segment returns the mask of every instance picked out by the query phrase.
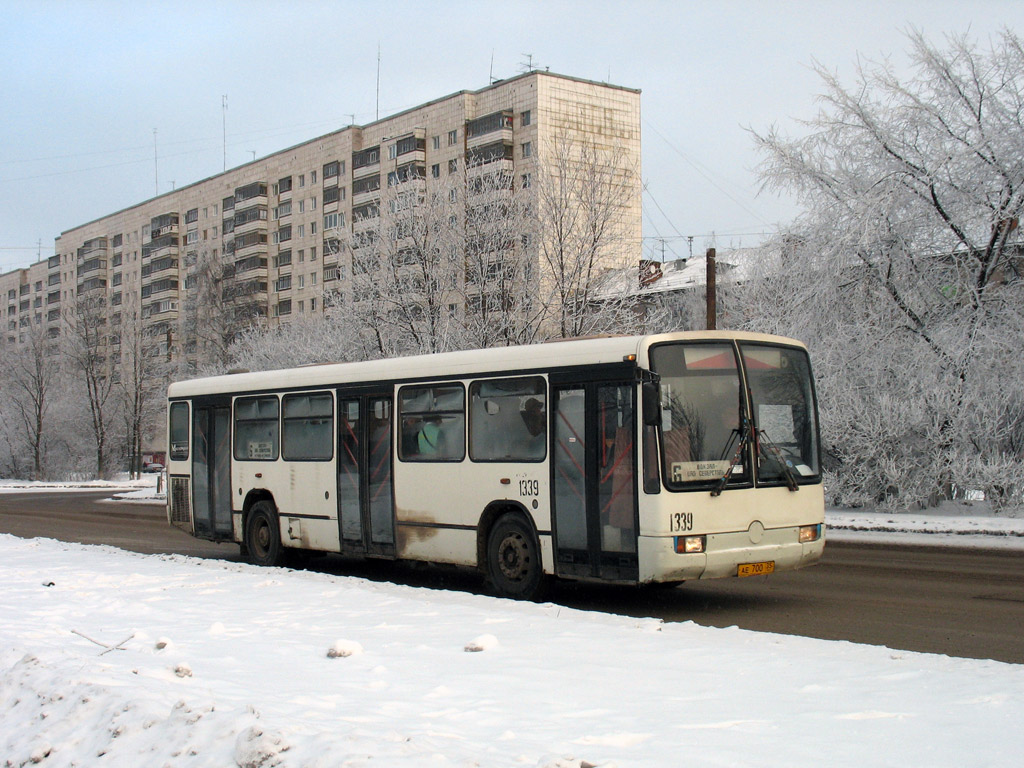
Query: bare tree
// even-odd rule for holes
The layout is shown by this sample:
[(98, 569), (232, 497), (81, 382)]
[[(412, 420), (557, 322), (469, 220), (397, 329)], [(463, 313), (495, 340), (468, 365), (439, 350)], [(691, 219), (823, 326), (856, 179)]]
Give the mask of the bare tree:
[(1018, 227), (1024, 201), (1024, 50), (1019, 39), (1007, 30), (984, 52), (965, 36), (949, 38), (941, 49), (916, 32), (909, 34), (912, 77), (903, 81), (888, 63), (861, 62), (854, 86), (847, 88), (820, 64), (817, 69), (824, 85), (822, 107), (802, 138), (788, 139), (775, 130), (756, 138), (765, 156), (764, 177), (768, 186), (797, 192), (806, 208), (779, 249), (782, 280), (761, 281), (761, 295), (775, 295), (777, 310), (762, 300), (770, 325), (808, 338), (816, 348), (823, 402), (839, 404), (827, 412), (826, 434), (838, 468), (837, 496), (850, 501), (898, 500), (925, 503), (965, 487), (985, 487), (992, 497), (1019, 503), (1024, 497), (1023, 454), (1011, 438), (1021, 421), (1020, 386), (998, 389), (992, 383), (1024, 380), (1019, 353), (1008, 352), (1008, 341), (1021, 325), (1021, 244)]
[(389, 174), (388, 185), (380, 191), (379, 201), (356, 212), (351, 232), (343, 231), (338, 239), (351, 264), (352, 282), (351, 314), (370, 337), (378, 355), (442, 352), (457, 347), (457, 316), (453, 296), (459, 278), (458, 253), (452, 249), (449, 228), (450, 205), (456, 196), (437, 188), (428, 189), (425, 178), (410, 170), (404, 176)]
[(549, 334), (564, 337), (582, 336), (615, 330), (625, 318), (632, 316), (632, 299), (628, 294), (617, 298), (607, 289), (606, 282), (613, 279), (615, 268), (624, 266), (633, 260), (632, 254), (639, 251), (638, 244), (627, 242), (623, 216), (632, 202), (636, 169), (626, 163), (626, 153), (598, 146), (593, 141), (571, 141), (567, 134), (559, 134), (549, 143), (538, 148), (542, 155), (537, 179), (531, 180), (536, 218), (536, 246), (543, 275), (542, 300), (545, 306), (544, 322)]
[(141, 472), (143, 448), (146, 439), (161, 427), (164, 404), (163, 394), (172, 372), (172, 367), (166, 357), (153, 354), (150, 337), (143, 325), (138, 298), (130, 294), (118, 311), (111, 313), (111, 331), (108, 339), (112, 351), (110, 359), (124, 426), (124, 452), (128, 469), (135, 477)]
[(0, 379), (3, 383), (0, 399), (0, 411), (10, 416), (0, 419), (0, 427), (9, 457), (9, 473), (16, 474), (23, 470), (19, 461), (19, 454), (26, 451), (31, 459), (31, 479), (43, 480), (47, 473), (47, 456), (52, 428), (49, 418), (53, 393), (59, 382), (59, 358), (55, 355), (54, 344), (40, 325), (27, 327), (24, 344), (3, 346), (0, 358)]
[(479, 162), (463, 165), (461, 174), (455, 177), (459, 180), (458, 199), (465, 202), (451, 211), (450, 248), (462, 255), (462, 279), (458, 287), (464, 309), (463, 320), (463, 345), (476, 348), (532, 343), (538, 336), (544, 306), (538, 299), (539, 285), (533, 193), (528, 176), (515, 177), (511, 171), (493, 163)]
[(74, 376), (84, 389), (89, 409), (91, 433), (95, 452), (95, 472), (97, 477), (104, 478), (109, 475), (111, 468), (111, 452), (110, 448), (111, 416), (109, 408), (114, 387), (114, 381), (109, 356), (108, 335), (109, 308), (104, 297), (79, 294), (70, 315), (65, 318), (66, 331), (63, 335), (67, 361)]

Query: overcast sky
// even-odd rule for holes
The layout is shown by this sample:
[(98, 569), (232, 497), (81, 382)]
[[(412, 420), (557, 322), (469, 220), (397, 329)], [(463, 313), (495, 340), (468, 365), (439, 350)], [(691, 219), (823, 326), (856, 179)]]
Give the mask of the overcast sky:
[(748, 128), (762, 131), (774, 123), (797, 132), (795, 119), (813, 114), (820, 83), (808, 66), (816, 59), (849, 80), (857, 55), (904, 61), (905, 32), (912, 24), (937, 41), (945, 34), (969, 31), (983, 44), (1003, 27), (1024, 31), (1024, 2), (1013, 0), (806, 2), (657, 2), (653, 1), (431, 2), (271, 2), (85, 2), (0, 0), (0, 273), (52, 255), (54, 239), (60, 232), (154, 196), (223, 171), (224, 161), (222, 95), (228, 95), (226, 162), (229, 168), (345, 126), (374, 120), (380, 46), (380, 116), (519, 73), (529, 64), (558, 73), (642, 89), (645, 250), (671, 258), (686, 255), (691, 235), (695, 254), (708, 245), (713, 232), (717, 246), (753, 245), (796, 213), (790, 201), (758, 192), (755, 152)]

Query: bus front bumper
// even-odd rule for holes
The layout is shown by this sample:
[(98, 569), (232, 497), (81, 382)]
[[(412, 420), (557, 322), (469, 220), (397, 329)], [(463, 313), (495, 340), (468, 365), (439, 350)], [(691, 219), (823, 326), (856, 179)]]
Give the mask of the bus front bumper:
[(697, 554), (678, 554), (675, 550), (676, 536), (639, 536), (640, 582), (667, 582), (739, 576), (739, 565), (772, 563), (772, 572), (799, 569), (814, 564), (821, 558), (824, 548), (824, 525), (821, 533), (816, 541), (805, 543), (798, 542), (799, 527), (792, 527), (764, 530), (757, 543), (753, 543), (749, 531), (707, 534), (705, 552)]

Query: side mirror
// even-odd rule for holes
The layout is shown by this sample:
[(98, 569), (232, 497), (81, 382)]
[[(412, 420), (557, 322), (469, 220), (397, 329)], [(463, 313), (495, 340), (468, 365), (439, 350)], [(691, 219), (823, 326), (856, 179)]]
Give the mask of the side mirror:
[(642, 413), (644, 426), (658, 426), (661, 422), (660, 388), (653, 382), (644, 382), (642, 385)]

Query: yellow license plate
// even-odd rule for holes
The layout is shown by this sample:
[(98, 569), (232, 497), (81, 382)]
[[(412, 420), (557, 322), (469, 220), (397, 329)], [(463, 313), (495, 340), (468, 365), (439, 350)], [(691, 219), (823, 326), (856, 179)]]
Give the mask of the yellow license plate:
[(775, 569), (775, 561), (769, 561), (765, 562), (739, 564), (737, 576), (742, 577), (765, 575), (773, 573)]

